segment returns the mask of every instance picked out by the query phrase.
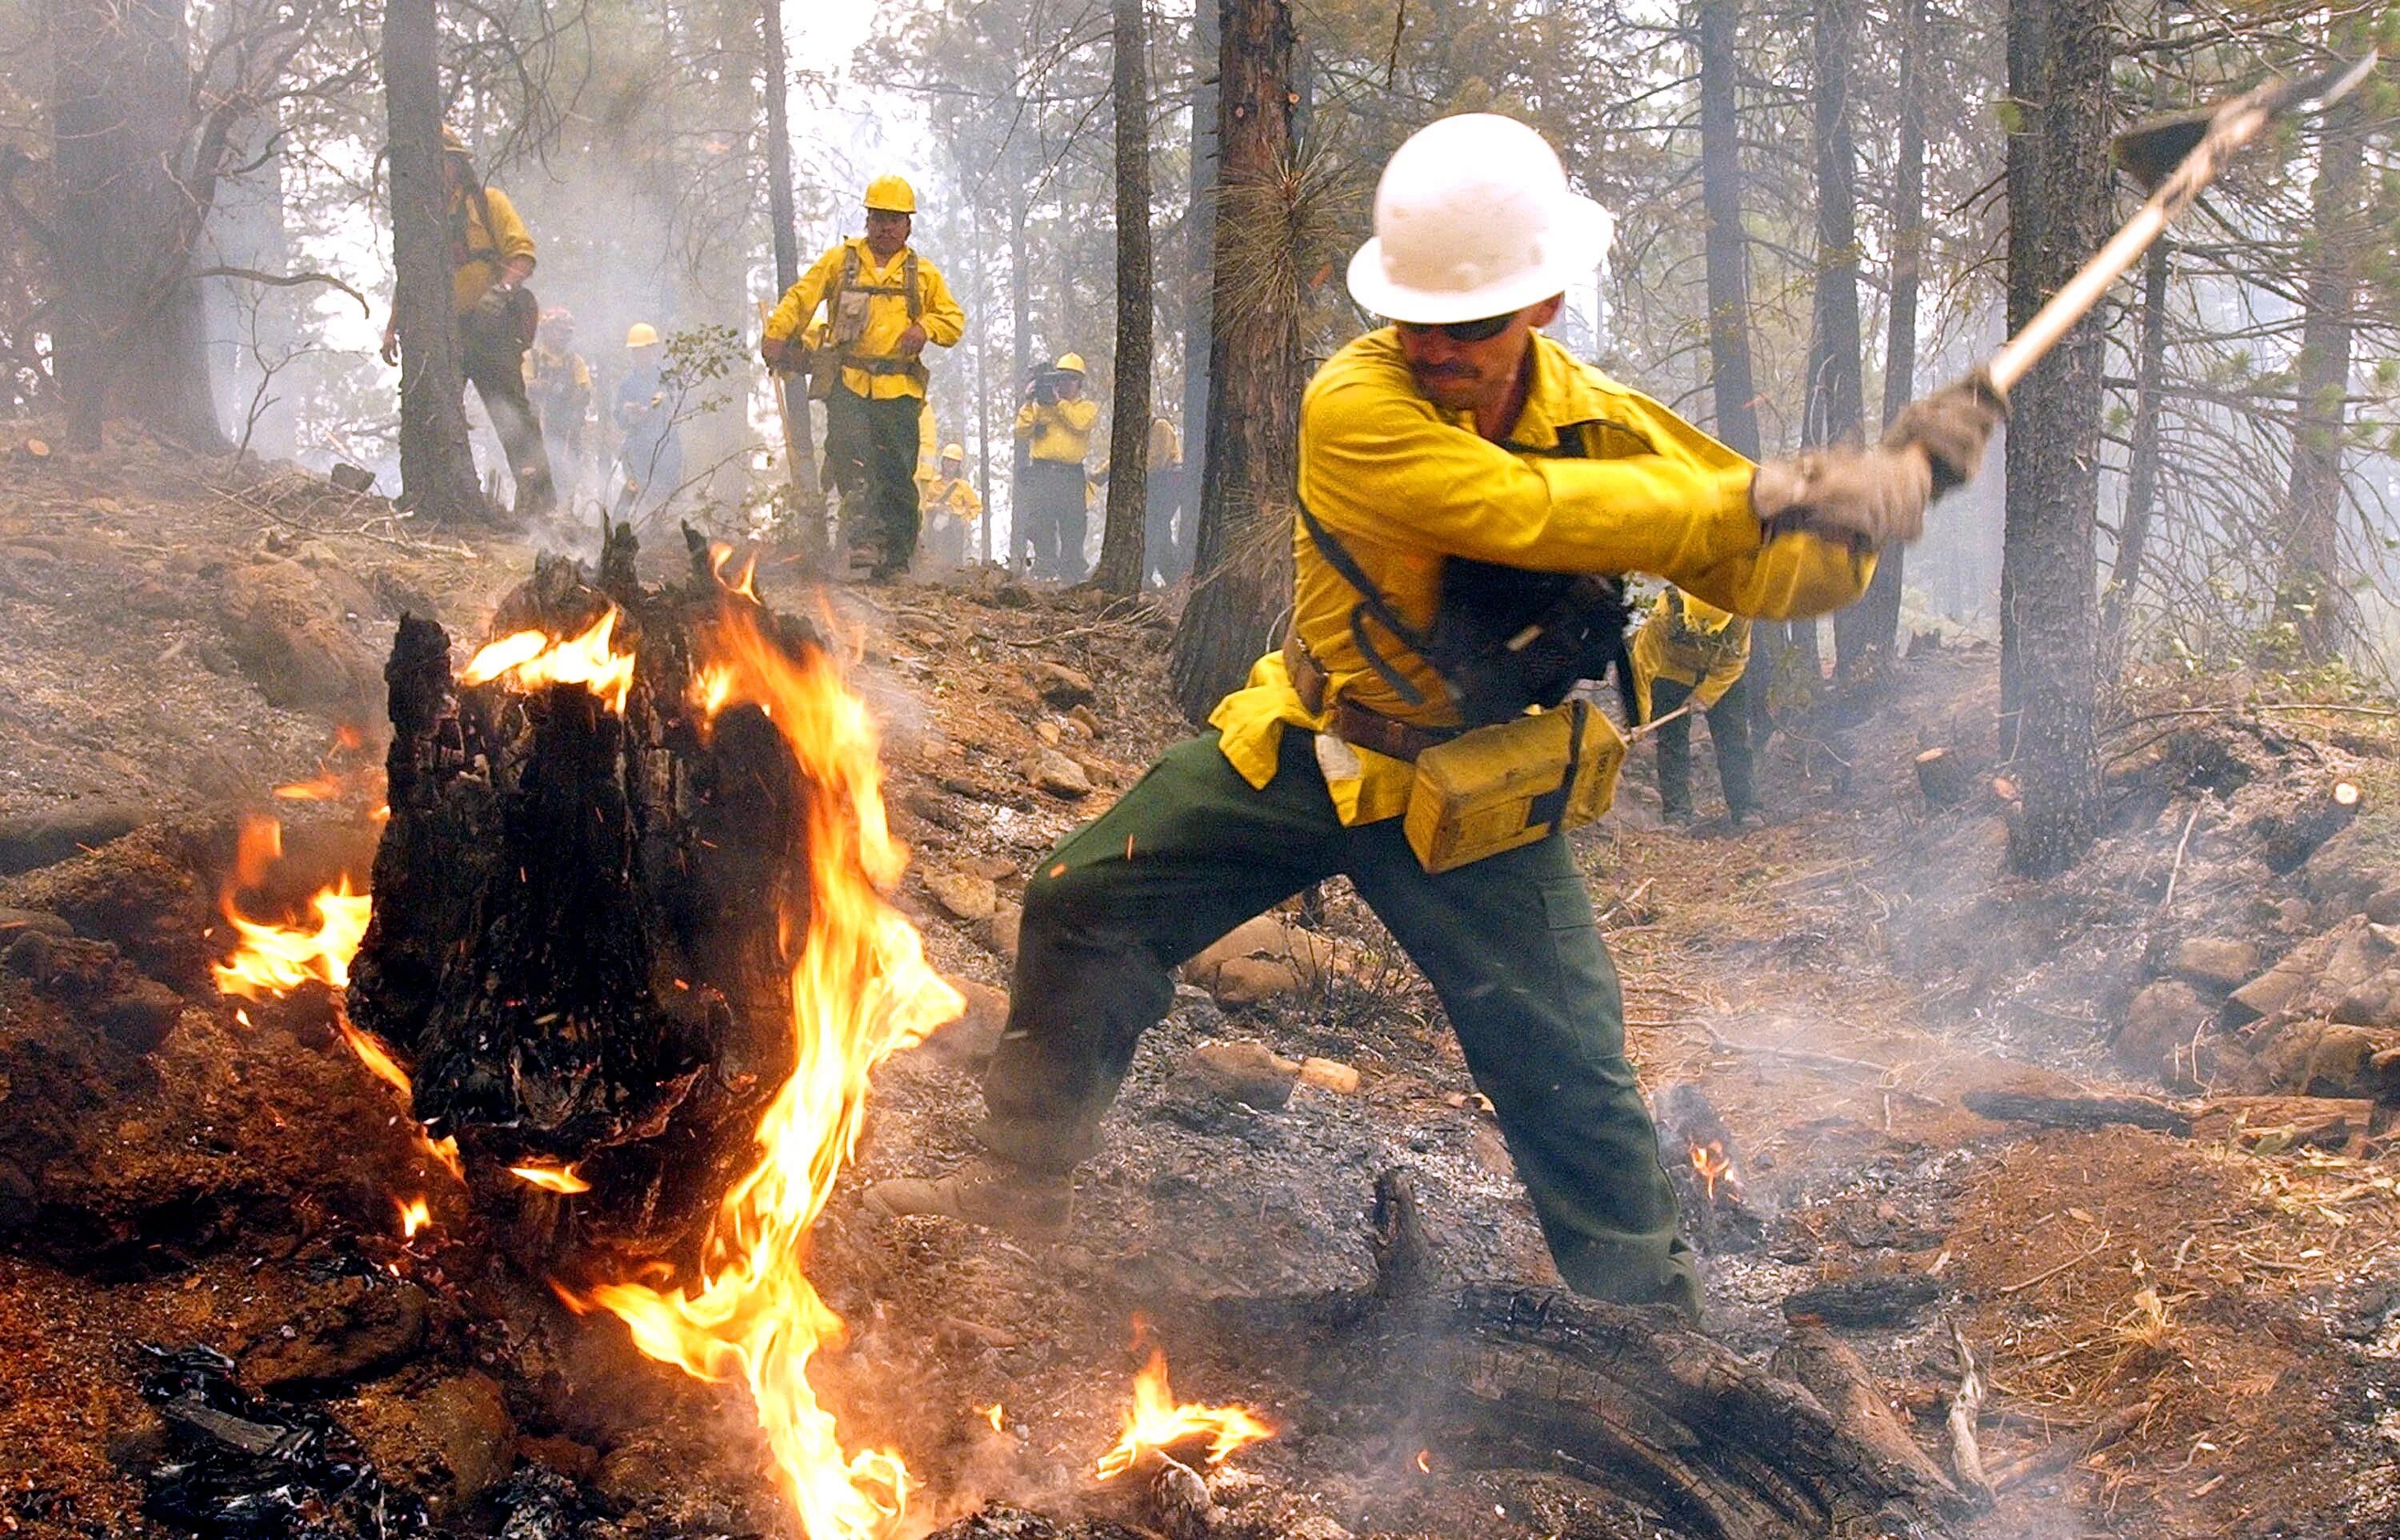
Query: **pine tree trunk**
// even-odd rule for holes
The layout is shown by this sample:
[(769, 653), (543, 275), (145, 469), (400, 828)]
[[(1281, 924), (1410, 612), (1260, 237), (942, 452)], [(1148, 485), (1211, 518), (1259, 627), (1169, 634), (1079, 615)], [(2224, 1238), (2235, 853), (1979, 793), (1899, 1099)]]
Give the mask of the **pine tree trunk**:
[(2129, 457), (2128, 488), (2110, 579), (2104, 597), (2101, 628), (2102, 662), (2105, 673), (2112, 675), (2122, 666), (2127, 636), (2129, 606), (2142, 577), (2148, 537), (2155, 515), (2161, 456), (2159, 418), (2166, 348), (2166, 307), (2169, 288), (2171, 242), (2162, 238), (2145, 253), (2135, 409)]
[[(789, 290), (800, 274), (788, 112), (789, 74), (780, 0), (760, 0), (770, 212), (778, 295)], [(799, 552), (805, 563), (822, 558), (825, 549), (825, 501), (816, 468), (809, 397), (798, 377), (770, 376), (780, 396), (787, 440), (790, 512), (798, 526)]]
[[(1812, 32), (1815, 86), (1812, 100), (1812, 135), (1817, 198), (1817, 269), (1813, 286), (1809, 364), (1804, 387), (1802, 442), (1812, 446), (1853, 443), (1860, 437), (1863, 418), (1861, 328), (1858, 293), (1859, 259), (1855, 203), (1856, 157), (1848, 98), (1849, 58), (1854, 29), (1852, 0), (1816, 0)], [(1822, 680), (1819, 622), (1800, 620), (1788, 625), (1796, 677), (1813, 697)]]
[[(1170, 672), (1179, 703), (1190, 719), (1202, 721), (1222, 695), (1239, 685), (1257, 657), (1274, 644), (1275, 624), (1289, 604), (1298, 403), (1305, 381), (1300, 343), (1305, 282), (1291, 225), (1302, 191), (1295, 172), (1291, 79), (1295, 37), (1287, 0), (1224, 0), (1220, 73), (1220, 199), (1216, 248), (1207, 460), (1197, 534), (1194, 590), (1175, 638)], [(1240, 293), (1229, 288), (1229, 272), (1266, 273)], [(1234, 248), (1246, 241), (1255, 248), (1237, 258)]]
[(1144, 575), (1149, 426), (1152, 420), (1152, 286), (1149, 109), (1144, 0), (1114, 0), (1112, 97), (1115, 110), (1116, 322), (1106, 521), (1096, 582), (1107, 593), (1128, 596), (1140, 589)]
[(1178, 492), (1182, 541), (1187, 550), (1193, 542), (1207, 459), (1213, 296), (1214, 247), (1220, 158), (1218, 139), (1219, 91), (1217, 82), (1221, 38), (1220, 0), (1196, 0), (1193, 20), (1193, 75), (1190, 157), (1190, 186), (1185, 241), (1187, 292), (1181, 430), (1184, 455)]
[(76, 260), (62, 265), (64, 298), (53, 325), (56, 379), (66, 405), (70, 441), (97, 446), (105, 419), (125, 416), (189, 447), (218, 453), (226, 446), (212, 398), (201, 285), (189, 275), (211, 196), (214, 168), (190, 167), (185, 114), (191, 94), (188, 29), (184, 7), (174, 0), (46, 0), (46, 20), (54, 55), (51, 103), (54, 166), (61, 186), (57, 233)]
[[(1010, 231), (1013, 391), (1023, 392), (1031, 375), (1030, 279), (1028, 231), (1028, 184), (1024, 178), (1013, 178)], [(1011, 538), (1005, 564), (1021, 576), (1030, 570), (1030, 552), (1022, 519), (1024, 479), (1027, 472), (1029, 440), (1015, 439), (1011, 502)]]
[(490, 517), (474, 471), (464, 409), (460, 336), (454, 316), (443, 179), (437, 0), (387, 0), (383, 43), (396, 273), (395, 314), (402, 348), (401, 454), (403, 500), (422, 517), (438, 522), (478, 521)]
[(2282, 566), (2277, 590), (2277, 616), (2294, 628), (2301, 659), (2315, 664), (2337, 658), (2355, 629), (2349, 595), (2340, 579), (2339, 521), (2343, 499), (2342, 462), (2360, 246), (2357, 227), (2364, 168), (2365, 135), (2355, 103), (2344, 102), (2326, 114), (2312, 198), (2312, 222), (2300, 354), (2295, 370), (2298, 400)]
[(1736, 47), (1741, 0), (1701, 0), (1698, 14), (1701, 160), (1705, 232), (1706, 285), (1716, 437), (1753, 461), (1761, 453), (1750, 338), (1747, 244), (1742, 220), (1742, 179), (1736, 89), (1739, 69)]
[[(2088, 317), (2017, 386), (2008, 443), (2002, 625), (2005, 651), (2012, 662), (2002, 745), (2011, 751), (2023, 800), (2010, 826), (2010, 865), (2027, 876), (2052, 874), (2076, 862), (2093, 839), (2099, 787), (2094, 728), (2097, 649), (2095, 533), (2102, 398), (2102, 334), (2097, 316)], [(2108, 159), (2108, 71), (2112, 46), (2107, 0), (2011, 0), (2008, 23), (2009, 91), (2023, 117), (2008, 144), (2008, 318), (2011, 331), (2022, 324), (2110, 232), (2113, 198)]]
[[(1926, 108), (1922, 60), (1927, 34), (1927, 0), (1908, 0), (1900, 68), (1901, 135), (1892, 201), (1891, 266), (1881, 422), (1888, 426), (1914, 396), (1917, 319), (1925, 242), (1924, 193)], [(1872, 679), (1886, 673), (1897, 639), (1907, 547), (1894, 543), (1883, 551), (1868, 592), (1855, 606), (1835, 619), (1837, 663), (1846, 672)]]

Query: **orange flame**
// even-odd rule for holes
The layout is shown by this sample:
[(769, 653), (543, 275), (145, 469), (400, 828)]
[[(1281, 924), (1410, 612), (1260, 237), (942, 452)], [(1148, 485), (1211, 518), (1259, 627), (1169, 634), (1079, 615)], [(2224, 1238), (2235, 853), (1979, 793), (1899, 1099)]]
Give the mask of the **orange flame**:
[(732, 698), (734, 680), (731, 669), (726, 665), (712, 663), (702, 667), (695, 675), (690, 693), (691, 702), (701, 713), (703, 722), (712, 723)]
[(1690, 1155), (1694, 1167), (1705, 1183), (1705, 1199), (1711, 1204), (1715, 1202), (1719, 1181), (1726, 1178), (1731, 1168), (1731, 1163), (1721, 1142), (1712, 1140), (1705, 1143), (1693, 1142), (1690, 1147)]
[(737, 575), (730, 580), (726, 577), (725, 568), (735, 548), (727, 542), (716, 541), (710, 545), (710, 564), (712, 575), (720, 586), (730, 593), (741, 595), (754, 603), (759, 603), (753, 582), (758, 555), (755, 552), (746, 558)]
[(812, 1540), (870, 1540), (890, 1534), (905, 1509), (911, 1478), (898, 1454), (884, 1449), (845, 1453), (831, 1411), (820, 1404), (806, 1373), (811, 1356), (843, 1329), (804, 1272), (806, 1240), (859, 1136), (871, 1069), (963, 1011), (963, 1000), (926, 963), (919, 934), (883, 898), (904, 871), (907, 852), (890, 835), (880, 786), (877, 730), (864, 702), (843, 684), (832, 661), (814, 649), (795, 661), (757, 629), (745, 609), (729, 601), (705, 649), (728, 673), (727, 702), (765, 706), (811, 787), (806, 852), (811, 877), (806, 933), (791, 982), (795, 1069), (764, 1114), (757, 1135), (760, 1161), (726, 1193), (710, 1232), (697, 1283), (671, 1293), (633, 1282), (599, 1285), (590, 1298), (623, 1318), (641, 1351), (702, 1380), (744, 1382), (805, 1533)]
[(431, 1222), (429, 1204), (424, 1196), (420, 1195), (397, 1203), (405, 1239), (414, 1239), (419, 1231), (430, 1226)]
[(344, 725), (337, 729), (334, 744), (320, 759), (315, 775), (308, 779), (274, 787), (271, 795), (280, 799), (309, 801), (337, 801), (371, 784), (380, 789), (383, 772), (381, 766), (366, 765), (347, 772), (336, 769), (334, 763), (341, 756), (358, 753), (364, 745), (364, 736), (355, 726)]
[(1004, 1431), (1003, 1407), (1002, 1403), (996, 1402), (987, 1408), (976, 1409), (995, 1432)]
[(615, 651), (610, 641), (620, 612), (613, 606), (581, 634), (570, 639), (555, 639), (538, 630), (521, 631), (489, 644), (478, 651), (458, 676), (463, 685), (480, 685), (506, 675), (518, 689), (530, 690), (552, 684), (580, 684), (618, 713), (622, 714), (634, 678), (634, 654)]
[(373, 899), (352, 890), (347, 875), (310, 899), (316, 924), (308, 929), (255, 920), (242, 913), (236, 899), (239, 890), (257, 886), (282, 853), (280, 824), (271, 818), (245, 817), (239, 831), (235, 869), (230, 882), (220, 895), (220, 909), (241, 941), (233, 957), (211, 966), (219, 992), (252, 1000), (282, 995), (312, 980), (338, 990), (348, 987), (348, 964), (363, 940)]
[(1415, 1463), (1418, 1469), (1423, 1473), (1431, 1474), (1431, 1465), (1429, 1449), (1420, 1449), (1415, 1457)]
[(592, 1184), (580, 1176), (573, 1165), (552, 1166), (536, 1164), (509, 1166), (510, 1173), (531, 1185), (555, 1193), (570, 1195), (589, 1192)]
[(1275, 1430), (1247, 1409), (1236, 1406), (1213, 1407), (1195, 1403), (1176, 1404), (1171, 1394), (1165, 1354), (1153, 1345), (1145, 1367), (1134, 1379), (1134, 1404), (1125, 1415), (1124, 1431), (1117, 1445), (1097, 1462), (1095, 1474), (1104, 1481), (1131, 1470), (1145, 1453), (1205, 1438), (1209, 1441), (1206, 1463), (1217, 1465), (1244, 1445), (1274, 1437)]

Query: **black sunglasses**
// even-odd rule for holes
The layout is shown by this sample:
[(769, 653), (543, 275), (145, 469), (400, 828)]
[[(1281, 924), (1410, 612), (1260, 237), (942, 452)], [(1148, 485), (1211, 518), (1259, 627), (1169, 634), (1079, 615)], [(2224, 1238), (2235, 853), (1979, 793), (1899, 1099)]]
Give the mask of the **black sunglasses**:
[(1426, 324), (1399, 321), (1393, 323), (1400, 332), (1414, 335), (1422, 335), (1438, 333), (1452, 342), (1475, 343), (1490, 340), (1505, 332), (1519, 313), (1512, 311), (1497, 316), (1446, 324)]

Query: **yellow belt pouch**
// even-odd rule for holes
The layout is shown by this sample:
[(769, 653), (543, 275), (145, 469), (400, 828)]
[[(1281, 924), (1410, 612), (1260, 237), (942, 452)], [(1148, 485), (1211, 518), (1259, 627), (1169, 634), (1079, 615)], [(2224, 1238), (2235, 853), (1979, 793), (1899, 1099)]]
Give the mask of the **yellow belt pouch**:
[(1427, 873), (1445, 872), (1590, 822), (1607, 811), (1628, 745), (1615, 725), (1588, 702), (1575, 699), (1560, 708), (1467, 731), (1420, 755), (1403, 827), (1411, 847)]

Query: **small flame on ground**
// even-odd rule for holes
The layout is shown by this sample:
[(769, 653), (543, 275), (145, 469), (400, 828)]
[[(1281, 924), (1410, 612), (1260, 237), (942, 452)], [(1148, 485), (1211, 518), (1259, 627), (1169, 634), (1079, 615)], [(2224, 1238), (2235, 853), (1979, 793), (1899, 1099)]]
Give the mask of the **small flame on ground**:
[(2336, 804), (2342, 807), (2355, 806), (2361, 799), (2361, 790), (2355, 784), (2345, 781), (2336, 783), (2332, 790), (2332, 797)]
[(639, 1350), (702, 1380), (745, 1383), (800, 1524), (809, 1540), (877, 1540), (893, 1533), (913, 1481), (899, 1455), (885, 1449), (846, 1453), (832, 1415), (807, 1378), (811, 1358), (844, 1329), (805, 1273), (807, 1238), (862, 1130), (869, 1072), (884, 1058), (961, 1013), (964, 1002), (926, 962), (918, 933), (884, 898), (904, 872), (907, 852), (890, 834), (881, 795), (878, 732), (864, 702), (844, 684), (833, 661), (813, 648), (796, 660), (757, 628), (748, 607), (728, 598), (703, 649), (706, 663), (724, 669), (724, 704), (757, 703), (771, 717), (809, 786), (806, 854), (810, 896), (791, 988), (795, 1067), (757, 1127), (758, 1163), (730, 1188), (715, 1218), (695, 1283), (672, 1291), (636, 1281), (601, 1284), (587, 1298), (624, 1319)]
[(1422, 1473), (1431, 1474), (1431, 1465), (1429, 1449), (1422, 1449), (1415, 1454), (1415, 1465)]
[(1153, 1345), (1146, 1364), (1134, 1380), (1134, 1405), (1128, 1410), (1119, 1442), (1095, 1465), (1096, 1476), (1105, 1481), (1132, 1469), (1145, 1453), (1202, 1438), (1209, 1440), (1206, 1462), (1215, 1466), (1244, 1445), (1274, 1437), (1275, 1430), (1244, 1407), (1174, 1402), (1164, 1353)]
[[(1712, 1205), (1716, 1200), (1719, 1181), (1727, 1177), (1731, 1167), (1731, 1163), (1720, 1141), (1711, 1140), (1704, 1143), (1694, 1141), (1690, 1147), (1690, 1157), (1695, 1169), (1704, 1182), (1706, 1200)], [(1728, 1181), (1728, 1192), (1732, 1184)]]
[(556, 639), (538, 630), (521, 631), (489, 644), (478, 651), (458, 676), (462, 685), (481, 685), (506, 675), (518, 689), (530, 690), (552, 684), (581, 684), (615, 712), (622, 714), (634, 678), (634, 654), (614, 650), (610, 640), (620, 613), (614, 606), (575, 638)]
[(429, 1204), (424, 1196), (420, 1195), (397, 1203), (403, 1232), (403, 1238), (413, 1240), (420, 1231), (430, 1226), (431, 1222)]
[(729, 580), (724, 570), (735, 548), (727, 542), (716, 541), (710, 546), (710, 563), (712, 575), (720, 586), (729, 593), (740, 595), (755, 603), (759, 602), (753, 582), (757, 560), (756, 552), (746, 558), (737, 575)]
[(280, 825), (273, 819), (245, 817), (239, 828), (233, 879), (220, 895), (220, 909), (241, 941), (232, 958), (211, 966), (219, 992), (252, 1000), (280, 996), (313, 980), (338, 991), (348, 986), (349, 963), (362, 941), (372, 906), (371, 897), (354, 891), (347, 875), (310, 899), (315, 923), (307, 928), (256, 920), (240, 912), (238, 891), (257, 886), (282, 853)]
[(580, 1176), (573, 1165), (554, 1166), (535, 1164), (509, 1166), (510, 1173), (531, 1185), (556, 1193), (570, 1195), (589, 1192), (592, 1184)]
[(380, 766), (363, 765), (347, 772), (335, 768), (334, 761), (343, 755), (357, 754), (364, 745), (364, 735), (355, 727), (344, 725), (337, 729), (334, 744), (320, 759), (315, 775), (309, 779), (273, 787), (271, 795), (279, 799), (308, 801), (337, 801), (371, 784), (380, 790), (382, 772)]
[(1003, 1431), (1004, 1423), (1002, 1403), (996, 1402), (989, 1407), (976, 1409), (979, 1413), (995, 1432)]

